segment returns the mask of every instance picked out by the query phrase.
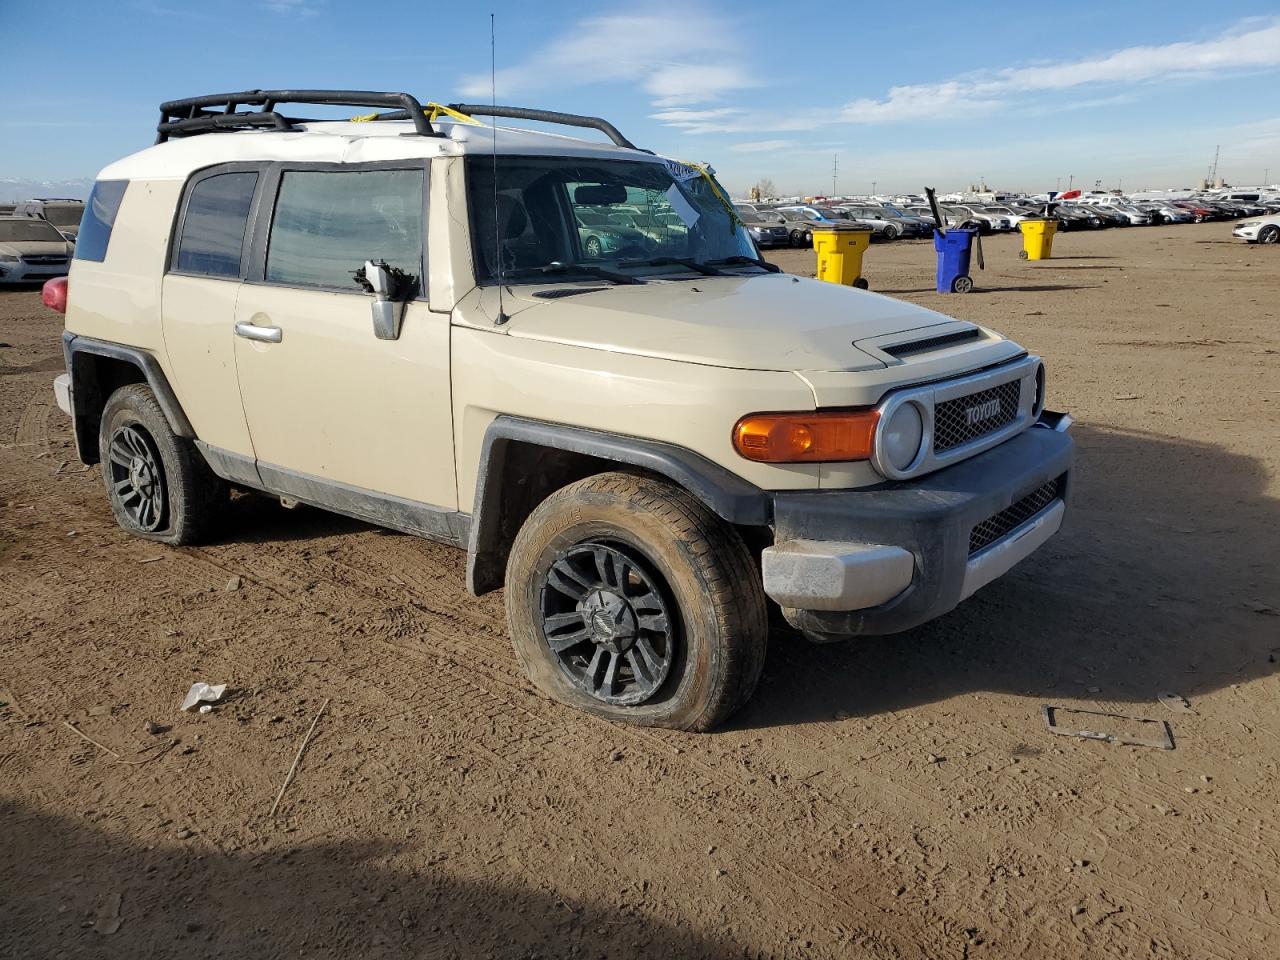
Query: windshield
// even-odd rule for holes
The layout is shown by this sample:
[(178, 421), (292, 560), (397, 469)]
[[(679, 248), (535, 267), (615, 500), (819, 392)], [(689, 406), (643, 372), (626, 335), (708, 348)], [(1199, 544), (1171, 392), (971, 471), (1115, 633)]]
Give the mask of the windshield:
[(759, 256), (739, 215), (726, 207), (723, 190), (692, 168), (662, 163), (563, 157), (468, 157), (467, 178), (478, 279), (483, 284), (497, 281), (499, 256), (503, 280), (532, 279), (552, 281), (594, 272), (627, 270), (633, 275), (654, 271), (644, 261), (678, 259), (703, 264), (739, 257), (757, 260)]
[(51, 223), (37, 219), (13, 219), (11, 220), (0, 220), (0, 242), (7, 241), (53, 241), (65, 243), (65, 239)]
[(46, 205), (43, 210), (44, 217), (55, 226), (74, 227), (79, 225), (82, 217), (84, 208), (84, 204), (66, 204), (64, 205)]

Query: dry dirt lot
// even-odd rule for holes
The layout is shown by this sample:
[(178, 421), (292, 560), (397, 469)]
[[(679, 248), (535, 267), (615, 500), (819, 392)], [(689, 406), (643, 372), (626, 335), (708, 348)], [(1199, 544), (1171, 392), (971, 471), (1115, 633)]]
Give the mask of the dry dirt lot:
[[(1273, 958), (1280, 955), (1279, 696), (1275, 673), (1280, 647), (1280, 249), (1231, 244), (1226, 225), (1066, 234), (1053, 262), (1020, 263), (1014, 237), (991, 240), (975, 294), (936, 296), (928, 243), (873, 246), (865, 269), (874, 289), (998, 327), (1047, 358), (1053, 405), (1076, 415), (1079, 456), (1073, 516), (1049, 547), (946, 618), (904, 635), (819, 648), (777, 628), (757, 697), (726, 731), (702, 736), (614, 727), (537, 698), (519, 674), (503, 625), (502, 596), (467, 597), (461, 553), (333, 516), (244, 497), (217, 545), (175, 550), (128, 538), (112, 524), (98, 471), (76, 463), (49, 383), (61, 366), (58, 322), (30, 291), (0, 293), (0, 955), (19, 957), (1035, 957)], [(1041, 724), (1045, 702), (1169, 720), (1178, 744), (1173, 752), (1054, 737)], [(178, 714), (180, 697), (195, 679), (230, 683), (234, 696), (208, 716)], [(330, 704), (275, 820), (267, 815), (300, 742), (323, 702)], [(1176, 714), (1155, 700), (1165, 690), (1187, 696), (1194, 712)], [(813, 270), (809, 251), (775, 257), (797, 273)], [(113, 752), (81, 740), (66, 720)]]

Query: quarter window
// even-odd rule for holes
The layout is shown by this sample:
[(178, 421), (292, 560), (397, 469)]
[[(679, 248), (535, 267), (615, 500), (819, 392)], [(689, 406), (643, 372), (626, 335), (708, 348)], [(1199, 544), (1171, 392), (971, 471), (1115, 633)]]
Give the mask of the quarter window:
[(85, 207), (74, 255), (75, 259), (102, 262), (105, 258), (115, 219), (128, 185), (128, 180), (107, 180), (96, 182)]
[(258, 176), (253, 170), (211, 176), (197, 182), (190, 191), (175, 263), (176, 271), (218, 277), (239, 277), (249, 211)]
[(352, 274), (370, 260), (381, 260), (415, 277), (421, 277), (423, 260), (424, 174), (422, 169), (399, 170), (331, 171), (285, 171), (282, 175), (267, 250), (265, 280), (272, 282), (359, 291)]

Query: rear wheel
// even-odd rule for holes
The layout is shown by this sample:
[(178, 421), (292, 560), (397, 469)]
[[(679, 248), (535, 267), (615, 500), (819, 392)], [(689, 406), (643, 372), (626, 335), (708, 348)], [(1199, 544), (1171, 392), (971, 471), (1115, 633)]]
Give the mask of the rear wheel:
[(1018, 257), (1023, 260), (1027, 260), (1030, 256), (1026, 250), (1023, 250), (1018, 252)]
[(952, 282), (951, 287), (952, 292), (957, 293), (968, 293), (972, 291), (974, 285), (971, 277), (967, 275), (957, 276)]
[(739, 534), (685, 491), (653, 478), (610, 473), (584, 479), (551, 495), (528, 517), (513, 546), (506, 573), (506, 614), (515, 649), (531, 681), (548, 697), (601, 717), (637, 724), (703, 731), (722, 723), (750, 697), (763, 667), (767, 635), (766, 607), (760, 576)]
[(594, 259), (601, 258), (603, 251), (603, 247), (600, 239), (594, 236), (589, 236), (585, 242), (584, 247), (584, 252), (587, 257)]
[(211, 471), (192, 441), (174, 434), (151, 389), (144, 384), (129, 384), (113, 392), (104, 407), (99, 436), (99, 455), (108, 496), (116, 521), (126, 531), (140, 537), (177, 545), (196, 543), (207, 538), (217, 522), (228, 495), (227, 485)]
[(853, 283), (854, 287), (865, 290), (869, 288), (869, 282), (863, 277), (858, 277)]

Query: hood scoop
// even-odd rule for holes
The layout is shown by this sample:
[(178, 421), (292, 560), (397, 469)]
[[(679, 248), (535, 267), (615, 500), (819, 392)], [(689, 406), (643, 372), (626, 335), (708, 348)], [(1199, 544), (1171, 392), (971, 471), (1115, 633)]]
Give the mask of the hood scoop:
[(982, 333), (978, 328), (974, 327), (901, 343), (881, 346), (883, 352), (897, 359), (903, 359), (910, 356), (931, 352), (953, 346), (982, 339)]

